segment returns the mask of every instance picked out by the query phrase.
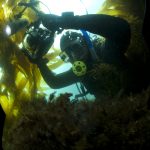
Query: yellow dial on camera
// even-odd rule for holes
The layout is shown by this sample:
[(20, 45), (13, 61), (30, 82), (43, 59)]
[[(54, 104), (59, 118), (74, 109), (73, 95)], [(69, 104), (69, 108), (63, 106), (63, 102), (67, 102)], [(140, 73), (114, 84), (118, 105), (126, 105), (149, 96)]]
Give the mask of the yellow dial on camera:
[(86, 74), (87, 70), (86, 64), (84, 62), (80, 61), (75, 61), (72, 66), (73, 73), (77, 76), (82, 76)]

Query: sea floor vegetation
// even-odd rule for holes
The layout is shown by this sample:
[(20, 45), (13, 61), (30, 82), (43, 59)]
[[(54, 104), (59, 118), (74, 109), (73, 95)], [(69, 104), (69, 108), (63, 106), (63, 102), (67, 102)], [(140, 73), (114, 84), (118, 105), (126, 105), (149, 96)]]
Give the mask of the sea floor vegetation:
[(64, 150), (68, 149), (73, 150), (83, 150), (96, 149), (107, 150), (111, 149), (118, 150), (125, 150), (129, 149), (136, 150), (146, 150), (150, 149), (150, 125), (150, 89), (149, 89), (139, 94), (127, 96), (123, 96), (111, 98), (112, 97), (107, 97), (103, 100), (96, 99), (95, 101), (87, 101), (83, 100), (74, 102), (71, 102), (69, 98), (70, 94), (64, 94), (57, 98), (52, 99), (47, 102), (44, 98), (39, 99), (35, 99), (32, 101), (26, 101), (22, 100), (20, 104), (21, 111), (18, 114), (18, 116), (7, 120), (4, 130), (3, 143), (4, 150)]

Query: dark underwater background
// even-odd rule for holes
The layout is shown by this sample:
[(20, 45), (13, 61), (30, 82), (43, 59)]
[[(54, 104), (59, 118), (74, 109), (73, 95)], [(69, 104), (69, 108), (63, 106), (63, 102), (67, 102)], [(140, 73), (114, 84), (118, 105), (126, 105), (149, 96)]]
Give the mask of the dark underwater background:
[[(21, 9), (14, 9), (12, 14), (10, 10), (17, 4), (18, 0), (8, 0), (6, 5), (4, 0), (0, 0), (0, 65), (2, 72), (2, 76), (0, 80), (0, 102), (6, 115), (3, 136), (3, 146), (4, 150), (63, 150), (67, 149), (74, 150), (79, 150), (98, 149), (107, 150), (111, 149), (120, 150), (132, 149), (139, 150), (149, 149), (150, 147), (149, 140), (150, 142), (150, 109), (149, 66), (149, 50), (144, 40), (142, 32), (145, 8), (145, 1), (141, 0), (106, 0), (106, 1), (102, 9), (98, 13), (108, 14), (121, 17), (125, 19), (130, 23), (132, 36), (131, 37), (131, 43), (126, 53), (131, 63), (130, 68), (124, 72), (123, 79), (123, 86), (130, 91), (126, 94), (118, 93), (114, 96), (107, 94), (102, 99), (98, 98), (94, 101), (87, 101), (83, 100), (76, 102), (70, 102), (70, 93), (74, 91), (68, 91), (68, 93), (62, 93), (58, 98), (50, 94), (49, 101), (47, 101), (44, 91), (47, 89), (42, 88), (41, 83), (45, 84), (36, 65), (30, 63), (28, 59), (23, 54), (16, 45), (20, 43), (23, 38), (24, 30), (11, 37), (11, 38), (4, 36), (3, 30), (8, 18), (10, 18)], [(55, 69), (63, 63), (55, 57), (59, 54), (59, 50), (56, 49), (56, 51), (50, 55), (46, 56), (52, 61), (49, 65), (50, 69)], [(24, 17), (33, 20), (37, 18), (32, 11), (27, 11)], [(115, 89), (117, 85), (115, 85), (110, 88)], [(108, 89), (106, 88), (106, 94)], [(111, 81), (111, 76), (109, 80)]]

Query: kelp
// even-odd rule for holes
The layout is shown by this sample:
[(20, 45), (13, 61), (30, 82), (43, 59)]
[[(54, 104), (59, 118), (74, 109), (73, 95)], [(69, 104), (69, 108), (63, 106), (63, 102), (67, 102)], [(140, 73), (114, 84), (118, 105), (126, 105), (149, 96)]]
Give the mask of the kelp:
[(143, 0), (125, 0), (127, 1), (122, 0), (118, 0), (112, 1), (114, 0), (106, 0), (104, 5), (103, 6), (102, 10), (100, 10), (101, 12), (99, 13), (105, 13), (115, 15), (113, 14), (118, 15), (127, 16), (132, 15), (137, 16), (141, 18), (143, 18), (144, 17), (145, 3)]
[[(142, 61), (146, 60), (145, 56), (148, 50), (147, 50), (144, 39), (143, 38), (142, 32), (144, 15), (144, 2), (139, 0), (135, 2), (134, 0), (128, 1), (121, 1), (123, 0), (114, 1), (108, 0), (101, 11), (101, 13), (112, 15), (123, 18), (129, 22), (131, 29), (131, 41), (129, 47), (126, 51), (126, 55), (131, 62), (132, 60), (132, 63), (143, 63)], [(138, 4), (135, 4), (136, 3)]]
[[(2, 74), (3, 74), (0, 85), (0, 95), (1, 103), (6, 114), (7, 114), (7, 118), (11, 116), (13, 111), (13, 107), (15, 107), (16, 108), (20, 101), (23, 96), (26, 100), (32, 100), (33, 98), (38, 96), (38, 93), (43, 93), (44, 96), (44, 92), (41, 86), (42, 78), (40, 73), (36, 65), (29, 62), (28, 58), (22, 53), (18, 46), (22, 41), (24, 36), (25, 30), (25, 29), (20, 31), (14, 35), (10, 36), (12, 37), (7, 37), (4, 32), (5, 27), (7, 23), (13, 19), (15, 14), (16, 14), (22, 10), (22, 8), (17, 7), (17, 2), (18, 4), (19, 0), (9, 0), (5, 1), (1, 1), (0, 10), (0, 66), (2, 69)], [(48, 56), (50, 60), (49, 68), (51, 69), (55, 69), (63, 63), (60, 59), (55, 59), (58, 54), (58, 50), (54, 50), (53, 54), (48, 54)], [(28, 9), (24, 14), (22, 18), (28, 19), (30, 23), (31, 22), (35, 21), (37, 18), (34, 12), (30, 9)], [(25, 0), (21, 2), (27, 2), (27, 0)]]

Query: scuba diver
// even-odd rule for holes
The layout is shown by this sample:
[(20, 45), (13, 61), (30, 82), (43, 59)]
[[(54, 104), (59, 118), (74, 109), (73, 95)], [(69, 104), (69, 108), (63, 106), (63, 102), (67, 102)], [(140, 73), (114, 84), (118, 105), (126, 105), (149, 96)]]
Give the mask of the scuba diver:
[[(37, 64), (42, 76), (45, 81), (51, 88), (56, 89), (62, 88), (75, 83), (80, 82), (82, 86), (83, 95), (88, 92), (95, 95), (95, 97), (99, 97), (104, 89), (107, 83), (107, 77), (105, 80), (105, 75), (102, 76), (96, 73), (101, 72), (100, 69), (105, 67), (107, 68), (105, 72), (111, 76), (112, 74), (112, 81), (114, 77), (114, 79), (117, 84), (120, 79), (116, 72), (117, 71), (113, 68), (117, 68), (119, 71), (125, 69), (127, 65), (127, 59), (125, 53), (130, 43), (130, 26), (128, 22), (120, 17), (116, 17), (108, 15), (100, 14), (92, 14), (77, 16), (75, 16), (70, 13), (63, 13), (62, 16), (47, 14), (43, 17), (42, 23), (47, 29), (51, 31), (55, 31), (61, 29), (71, 29), (82, 32), (68, 31), (64, 32), (60, 40), (60, 47), (62, 52), (60, 56), (64, 61), (68, 59), (68, 61), (72, 64), (72, 68), (69, 70), (60, 74), (56, 74), (50, 70), (46, 64), (48, 62), (42, 56), (38, 55), (38, 57), (32, 57), (29, 55), (27, 55), (31, 62)], [(25, 42), (32, 47), (40, 47), (40, 41), (44, 40), (44, 37), (38, 42), (36, 42), (38, 38), (37, 36), (35, 41), (34, 39), (36, 34), (34, 36), (27, 38)], [(115, 85), (109, 84), (108, 85), (108, 90), (111, 94), (111, 90), (114, 90)], [(97, 36), (95, 37), (102, 36), (99, 38), (95, 38), (93, 39), (90, 37), (88, 32), (89, 32)], [(102, 83), (104, 79), (106, 83)], [(86, 87), (87, 91), (83, 88)]]

